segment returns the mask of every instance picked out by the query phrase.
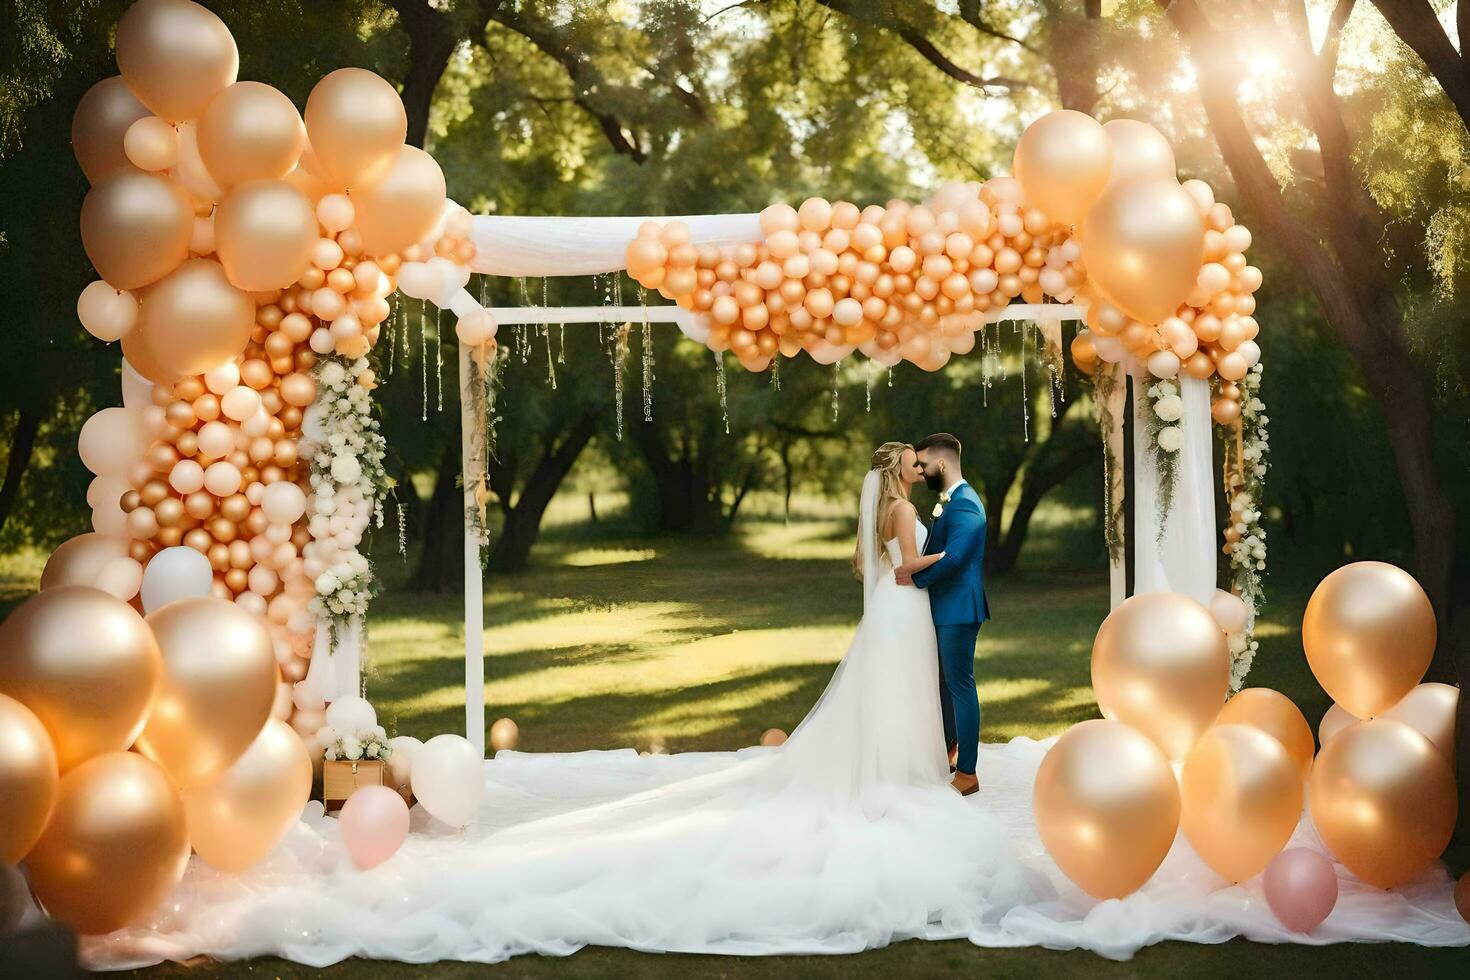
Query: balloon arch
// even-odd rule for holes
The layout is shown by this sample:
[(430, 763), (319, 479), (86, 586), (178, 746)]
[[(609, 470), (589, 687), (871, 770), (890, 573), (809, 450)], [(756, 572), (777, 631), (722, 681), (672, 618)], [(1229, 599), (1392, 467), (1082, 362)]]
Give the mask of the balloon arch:
[[(1107, 529), (1115, 606), (1123, 602), (1123, 409), (1134, 386), (1136, 590), (1182, 601), (1203, 667), (1195, 688), (1138, 726), (1175, 759), (1200, 735), (1194, 704), (1215, 709), (1248, 668), (1265, 551), (1259, 504), (1267, 450), (1254, 297), (1262, 276), (1244, 257), (1252, 236), (1200, 180), (1178, 181), (1169, 143), (1148, 124), (1059, 111), (1040, 117), (1018, 141), (1012, 176), (942, 186), (927, 202), (860, 206), (817, 198), (752, 214), (661, 218), (476, 217), (448, 199), (439, 164), (406, 140), (405, 109), (391, 84), (361, 68), (335, 70), (314, 87), (302, 112), (270, 85), (237, 79), (238, 51), (222, 21), (188, 0), (139, 0), (117, 24), (118, 76), (98, 82), (78, 104), (72, 131), (77, 158), (92, 185), (80, 212), (83, 245), (99, 277), (78, 298), (80, 323), (102, 342), (122, 342), (122, 406), (101, 409), (81, 429), (79, 456), (96, 477), (88, 493), (95, 531), (62, 544), (48, 562), (39, 592), (0, 625), (0, 722), (34, 750), (23, 793), (8, 799), (0, 865), (26, 858), (33, 889), (49, 911), (87, 933), (113, 930), (158, 904), (180, 877), (191, 847), (216, 868), (243, 869), (273, 847), (307, 800), (315, 749), (389, 757), (370, 711), (350, 733), (346, 701), (360, 707), (356, 649), (375, 580), (360, 546), (389, 486), (371, 398), (398, 291), (457, 317), (464, 420), (467, 723), (472, 766), (484, 756), (481, 546), (487, 418), (499, 324), (580, 320), (674, 322), (691, 339), (755, 372), (801, 353), (827, 365), (859, 352), (877, 363), (938, 370), (1000, 319), (1032, 320), (1059, 359), (1064, 318), (1086, 321), (1069, 346), (1076, 367), (1095, 378), (1094, 398), (1107, 461)], [(466, 288), (471, 275), (550, 276), (624, 273), (674, 306), (486, 310)], [(1215, 432), (1223, 436), (1230, 590), (1217, 590)], [(133, 809), (128, 848), (87, 818), (124, 798)], [(415, 767), (413, 788), (436, 815), (435, 788)]]

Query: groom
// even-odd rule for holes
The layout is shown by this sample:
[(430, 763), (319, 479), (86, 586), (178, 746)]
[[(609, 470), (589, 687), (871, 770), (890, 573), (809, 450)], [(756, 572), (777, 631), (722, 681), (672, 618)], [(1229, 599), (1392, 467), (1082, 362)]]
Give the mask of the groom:
[(929, 589), (941, 668), (940, 695), (945, 735), (956, 774), (952, 785), (966, 797), (978, 791), (976, 772), (980, 723), (980, 708), (974, 678), (975, 646), (980, 626), (989, 616), (982, 569), (986, 538), (986, 514), (978, 495), (961, 474), (961, 443), (950, 433), (933, 433), (914, 445), (928, 487), (941, 495), (924, 553), (944, 552), (944, 558), (914, 575), (899, 574), (898, 583)]

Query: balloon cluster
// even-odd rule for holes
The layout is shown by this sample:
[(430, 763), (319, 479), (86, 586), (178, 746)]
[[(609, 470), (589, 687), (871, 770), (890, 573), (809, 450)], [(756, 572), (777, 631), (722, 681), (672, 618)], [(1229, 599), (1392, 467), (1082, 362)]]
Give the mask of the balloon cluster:
[[(1391, 565), (1360, 561), (1324, 579), (1309, 603), (1303, 627), (1304, 646), (1314, 675), (1339, 703), (1323, 722), (1319, 754), (1306, 720), (1289, 698), (1268, 689), (1243, 690), (1226, 702), (1229, 660), (1223, 637), (1230, 625), (1185, 595), (1147, 592), (1126, 600), (1105, 619), (1093, 646), (1091, 678), (1104, 720), (1081, 723), (1064, 734), (1043, 760), (1037, 776), (1034, 801), (1040, 838), (1063, 873), (1097, 898), (1120, 898), (1146, 883), (1182, 832), (1200, 858), (1224, 879), (1239, 883), (1264, 872), (1267, 899), (1287, 927), (1310, 932), (1330, 911), (1337, 895), (1335, 873), (1320, 855), (1282, 850), (1296, 829), (1306, 800), (1319, 835), (1334, 856), (1366, 883), (1385, 889), (1405, 884), (1430, 866), (1447, 845), (1457, 817), (1451, 760), (1458, 689), (1420, 682), (1435, 645), (1435, 623), (1430, 603), (1414, 579)], [(1341, 705), (1361, 711), (1361, 722)]]
[(407, 116), (394, 87), (370, 72), (344, 68), (320, 80), (301, 114), (286, 96), (264, 83), (237, 80), (238, 49), (220, 18), (191, 0), (138, 0), (117, 23), (118, 76), (93, 85), (77, 106), (72, 133), (75, 154), (91, 184), (81, 212), (82, 245), (99, 276), (78, 298), (78, 318), (94, 337), (123, 346), (123, 406), (99, 410), (81, 429), (78, 455), (96, 476), (88, 492), (95, 530), (58, 547), (42, 575), (41, 589), (0, 626), (1, 862), (27, 859), (33, 887), (48, 911), (86, 933), (115, 929), (155, 905), (178, 879), (191, 846), (220, 870), (239, 870), (264, 855), (298, 815), (310, 789), (312, 760), (299, 735), (323, 704), (303, 688), (318, 617), (313, 605), (323, 566), (357, 547), (369, 508), (365, 502), (306, 493), (307, 476), (326, 459), (336, 484), (350, 484), (354, 450), (320, 429), (325, 391), (338, 409), (365, 413), (375, 380), (364, 359), (377, 340), (401, 271), (418, 280), (427, 269), (461, 289), (472, 246), (467, 213), (446, 200), (443, 174), (428, 154), (404, 144)]
[(306, 747), (290, 727), (271, 717), (278, 687), (271, 637), (260, 619), (231, 602), (209, 596), (175, 600), (144, 618), (129, 603), (96, 588), (53, 584), (27, 600), (0, 625), (0, 848), (0, 863), (26, 862), (31, 887), (47, 912), (85, 934), (116, 930), (160, 903), (182, 876), (192, 846), (209, 864), (236, 871), (268, 852), (297, 818), (310, 792), (312, 769)]
[(952, 354), (970, 352), (988, 311), (998, 310), (1017, 297), (1040, 303), (1045, 295), (1068, 300), (1083, 281), (1078, 243), (1040, 210), (1024, 205), (1019, 183), (1008, 177), (983, 183), (948, 183), (923, 205), (896, 200), (862, 209), (849, 202), (810, 198), (797, 207), (772, 205), (759, 214), (763, 240), (726, 249), (694, 245), (683, 222), (645, 223), (627, 250), (627, 270), (636, 281), (700, 315), (707, 328), (706, 343), (715, 351), (731, 350), (749, 371), (763, 371), (777, 355), (790, 357), (805, 349), (819, 363), (833, 363), (856, 349), (889, 367), (904, 359), (930, 371), (944, 367)]

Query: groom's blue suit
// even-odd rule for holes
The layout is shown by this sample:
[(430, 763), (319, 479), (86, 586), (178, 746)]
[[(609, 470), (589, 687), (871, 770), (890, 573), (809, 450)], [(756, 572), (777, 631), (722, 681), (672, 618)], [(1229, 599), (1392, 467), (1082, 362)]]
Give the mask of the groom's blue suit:
[(913, 575), (914, 585), (928, 590), (937, 637), (941, 671), (940, 696), (946, 741), (958, 744), (957, 771), (972, 774), (976, 771), (980, 724), (980, 709), (974, 679), (975, 646), (981, 624), (990, 616), (984, 588), (983, 571), (987, 520), (982, 502), (968, 483), (961, 482), (950, 490), (950, 499), (934, 523), (924, 553), (945, 552), (943, 559)]

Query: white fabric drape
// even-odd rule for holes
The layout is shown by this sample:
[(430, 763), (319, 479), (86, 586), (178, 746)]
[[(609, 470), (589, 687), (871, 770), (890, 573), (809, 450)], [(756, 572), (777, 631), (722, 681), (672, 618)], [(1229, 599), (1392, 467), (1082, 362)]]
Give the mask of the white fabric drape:
[(1216, 529), (1209, 385), (1206, 381), (1182, 376), (1178, 378), (1184, 410), (1178, 423), (1184, 434), (1184, 443), (1178, 454), (1173, 502), (1161, 533), (1159, 525), (1160, 476), (1154, 463), (1146, 414), (1149, 400), (1145, 389), (1155, 381), (1138, 364), (1129, 368), (1134, 397), (1134, 477), (1131, 489), (1135, 532), (1133, 550), (1135, 565), (1134, 593), (1169, 591), (1185, 594), (1208, 606), (1214, 593), (1216, 577)]
[(678, 220), (688, 225), (694, 244), (726, 246), (758, 242), (763, 238), (757, 213), (741, 214), (680, 216), (576, 217), (474, 216), (471, 237), (477, 252), (470, 266), (473, 272), (502, 276), (568, 276), (601, 274), (625, 269), (627, 247), (637, 236), (640, 225), (650, 220), (664, 224)]
[(337, 698), (358, 696), (361, 689), (361, 646), (363, 625), (360, 617), (353, 617), (347, 625), (337, 630), (335, 646), (331, 643), (330, 622), (324, 618), (318, 620), (312, 656), (304, 683), (307, 691), (329, 703)]

